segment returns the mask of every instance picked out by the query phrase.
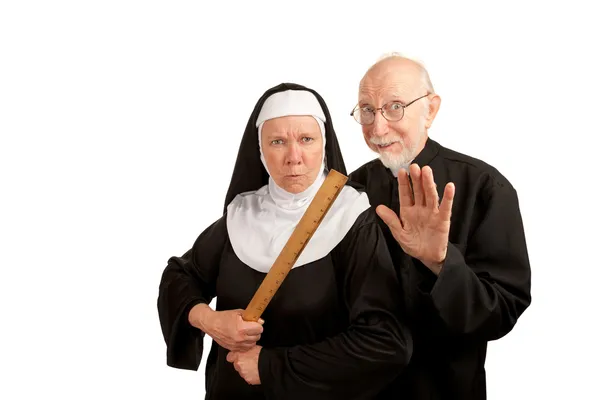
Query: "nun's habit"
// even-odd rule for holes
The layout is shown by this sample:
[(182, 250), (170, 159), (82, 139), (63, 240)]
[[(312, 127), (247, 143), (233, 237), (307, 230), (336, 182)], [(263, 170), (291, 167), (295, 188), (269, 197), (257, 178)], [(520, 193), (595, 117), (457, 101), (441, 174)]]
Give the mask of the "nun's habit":
[[(401, 320), (400, 287), (375, 213), (364, 194), (348, 182), (263, 314), (264, 331), (258, 344), (262, 346), (258, 364), (261, 385), (248, 385), (226, 359), (228, 351), (213, 341), (206, 367), (206, 399), (372, 399), (408, 364), (413, 343)], [(167, 364), (171, 367), (194, 370), (199, 369), (203, 348), (203, 332), (191, 326), (187, 318), (190, 308), (199, 303), (210, 303), (216, 296), (216, 310), (245, 309), (252, 297), (322, 183), (330, 168), (347, 174), (327, 107), (319, 94), (312, 90), (296, 84), (281, 84), (266, 91), (256, 105), (245, 129), (225, 203), (224, 215), (200, 234), (192, 248), (183, 256), (170, 259), (160, 282), (158, 308), (161, 326), (167, 346)], [(260, 133), (264, 121), (284, 115), (311, 115), (317, 120), (323, 135), (324, 154), (322, 167), (316, 181), (303, 192), (294, 195), (277, 186), (269, 176), (260, 147)]]

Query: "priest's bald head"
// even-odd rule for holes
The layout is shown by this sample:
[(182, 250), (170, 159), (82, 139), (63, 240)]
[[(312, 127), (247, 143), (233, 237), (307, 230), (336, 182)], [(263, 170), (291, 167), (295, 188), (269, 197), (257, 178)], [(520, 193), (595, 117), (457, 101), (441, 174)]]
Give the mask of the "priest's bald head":
[(358, 103), (352, 114), (357, 122), (361, 125), (364, 138), (369, 148), (378, 153), (383, 164), (395, 174), (401, 168), (407, 168), (410, 163), (425, 146), (427, 131), (431, 126), (440, 106), (441, 98), (435, 94), (427, 70), (418, 62), (397, 54), (392, 54), (382, 58), (368, 69), (359, 84)]

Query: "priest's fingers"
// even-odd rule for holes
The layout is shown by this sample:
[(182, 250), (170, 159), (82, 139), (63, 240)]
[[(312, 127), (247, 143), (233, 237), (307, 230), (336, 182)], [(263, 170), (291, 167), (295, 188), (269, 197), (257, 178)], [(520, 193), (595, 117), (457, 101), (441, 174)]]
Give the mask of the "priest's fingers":
[(446, 185), (443, 196), (440, 206), (440, 215), (443, 220), (450, 220), (453, 201), (455, 193), (455, 185), (451, 182)]
[(396, 213), (387, 207), (382, 205), (381, 205), (376, 208), (376, 211), (379, 216), (390, 229), (393, 232), (402, 230), (402, 225)]
[(425, 166), (422, 170), (422, 180), (425, 197), (425, 202), (426, 206), (433, 209), (437, 209), (439, 202), (438, 194), (437, 192), (432, 170), (429, 166)]
[(400, 207), (408, 207), (413, 205), (412, 189), (411, 188), (407, 172), (402, 168), (398, 173), (398, 185), (399, 195)]
[(419, 206), (424, 205), (424, 194), (422, 180), (422, 172), (417, 164), (411, 164), (409, 168), (410, 170), (410, 176), (412, 184), (412, 188), (414, 199), (414, 205)]

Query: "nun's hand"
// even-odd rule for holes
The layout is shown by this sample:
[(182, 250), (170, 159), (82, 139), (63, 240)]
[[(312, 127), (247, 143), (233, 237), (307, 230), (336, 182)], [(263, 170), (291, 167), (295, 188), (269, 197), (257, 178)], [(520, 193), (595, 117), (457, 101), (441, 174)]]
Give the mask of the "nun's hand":
[(228, 353), (226, 358), (228, 362), (233, 363), (234, 368), (247, 383), (251, 385), (259, 385), (261, 384), (258, 366), (259, 355), (262, 347), (257, 345), (245, 352), (232, 352)]
[(192, 325), (198, 328), (207, 334), (222, 347), (231, 351), (245, 351), (254, 347), (260, 338), (263, 331), (263, 325), (264, 321), (260, 318), (258, 322), (243, 321), (242, 316), (243, 310), (214, 311), (207, 304), (198, 304), (191, 309), (189, 319)]
[(446, 186), (441, 204), (440, 204), (431, 168), (427, 165), (421, 170), (417, 164), (411, 164), (410, 169), (410, 177), (412, 181), (412, 191), (407, 172), (402, 168), (398, 175), (400, 213), (399, 217), (390, 209), (382, 205), (378, 206), (376, 210), (378, 214), (388, 226), (397, 242), (407, 254), (419, 260), (438, 276), (446, 257), (450, 228), (451, 212), (455, 190), (454, 184), (449, 182)]

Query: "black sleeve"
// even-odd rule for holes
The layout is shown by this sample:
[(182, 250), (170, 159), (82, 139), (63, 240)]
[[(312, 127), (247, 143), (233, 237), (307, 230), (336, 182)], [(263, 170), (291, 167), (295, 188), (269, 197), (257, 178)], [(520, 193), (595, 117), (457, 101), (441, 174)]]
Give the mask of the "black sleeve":
[(473, 335), (484, 340), (494, 340), (506, 335), (514, 326), (518, 318), (530, 304), (530, 268), (523, 225), (516, 192), (511, 186), (501, 186), (495, 185), (485, 190), (482, 195), (483, 217), (478, 221), (468, 242), (464, 257), (457, 247), (450, 243), (448, 247), (447, 257), (440, 273), (430, 292), (432, 302), (445, 324), (452, 333)]
[(170, 258), (161, 278), (157, 303), (159, 319), (164, 339), (167, 346), (167, 366), (184, 369), (197, 370), (200, 364), (202, 355), (204, 333), (190, 324), (188, 320), (188, 314), (192, 307), (200, 303), (209, 304), (214, 297), (220, 259), (227, 237), (225, 216), (203, 231), (191, 249), (182, 256)]
[(285, 398), (286, 393), (306, 393), (313, 400), (323, 398), (331, 399), (364, 398), (375, 395), (407, 366), (412, 353), (412, 338), (399, 317), (401, 308), (399, 283), (381, 229), (375, 221), (374, 213), (368, 210), (371, 222), (352, 229), (334, 251), (342, 289), (349, 317), (349, 327), (336, 336), (311, 345), (300, 345), (286, 348), (262, 349), (259, 359), (259, 371), (262, 385), (269, 397), (274, 399)]

